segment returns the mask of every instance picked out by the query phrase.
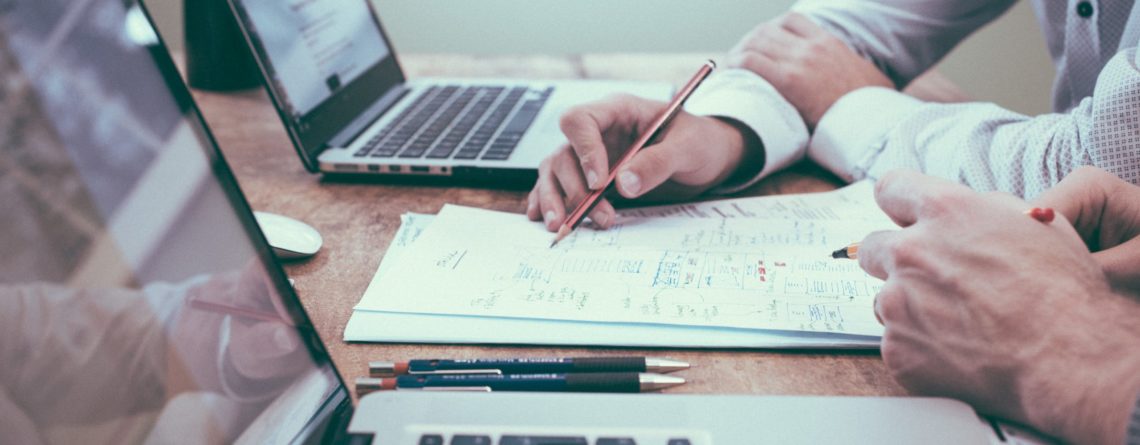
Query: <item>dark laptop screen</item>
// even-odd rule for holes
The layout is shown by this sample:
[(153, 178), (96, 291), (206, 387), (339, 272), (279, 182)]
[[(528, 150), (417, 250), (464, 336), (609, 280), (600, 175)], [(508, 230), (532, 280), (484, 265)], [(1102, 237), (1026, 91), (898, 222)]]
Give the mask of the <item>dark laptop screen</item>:
[(315, 158), (331, 139), (359, 118), (385, 94), (405, 80), (392, 50), (368, 0), (229, 0), (265, 78), (266, 85), (293, 140), (309, 168), (315, 170)]
[(345, 391), (279, 267), (274, 263), (241, 195), (143, 12), (124, 0), (31, 0), (5, 3), (0, 15), (0, 257), (0, 443), (286, 443), (295, 441), (330, 400), (344, 400)]
[(360, 1), (323, 0), (244, 0), (243, 4), (248, 18), (247, 27), (256, 34), (271, 66), (282, 68), (272, 71), (272, 80), (280, 93), (281, 105), (295, 118), (301, 118), (390, 54), (388, 46), (372, 18), (368, 3)]

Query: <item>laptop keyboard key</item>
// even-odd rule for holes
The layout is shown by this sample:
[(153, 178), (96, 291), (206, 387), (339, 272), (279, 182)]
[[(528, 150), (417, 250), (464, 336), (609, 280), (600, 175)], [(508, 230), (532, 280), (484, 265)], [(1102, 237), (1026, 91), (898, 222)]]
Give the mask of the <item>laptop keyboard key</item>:
[(488, 436), (459, 435), (457, 435), (452, 437), (450, 444), (453, 445), (491, 445), (493, 440)]
[(482, 150), (482, 147), (477, 147), (470, 149), (466, 148), (461, 149), (454, 157), (454, 159), (469, 160), (478, 158), (478, 157)]
[(422, 435), (418, 443), (420, 445), (444, 445), (444, 440), (442, 436), (437, 434), (426, 434)]
[(672, 438), (668, 440), (667, 445), (691, 445), (691, 441), (689, 439), (685, 438)]
[(588, 440), (584, 437), (575, 437), (563, 436), (559, 437), (551, 436), (529, 436), (505, 435), (499, 440), (499, 445), (588, 445)]
[(602, 437), (604, 438), (598, 438), (594, 445), (636, 445), (636, 441), (631, 438), (624, 438)]

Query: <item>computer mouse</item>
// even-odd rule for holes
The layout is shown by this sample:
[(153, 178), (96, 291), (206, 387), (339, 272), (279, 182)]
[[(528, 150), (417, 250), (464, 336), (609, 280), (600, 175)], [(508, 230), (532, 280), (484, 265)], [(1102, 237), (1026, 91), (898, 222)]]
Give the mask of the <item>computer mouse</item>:
[(295, 219), (272, 213), (255, 211), (254, 215), (269, 244), (279, 259), (301, 259), (310, 257), (318, 252), (324, 242), (318, 231), (309, 225)]

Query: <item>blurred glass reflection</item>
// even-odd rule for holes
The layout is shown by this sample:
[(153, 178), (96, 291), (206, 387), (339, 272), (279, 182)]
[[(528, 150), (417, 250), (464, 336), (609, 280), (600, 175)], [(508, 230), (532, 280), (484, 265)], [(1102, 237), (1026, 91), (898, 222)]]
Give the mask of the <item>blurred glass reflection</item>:
[(230, 197), (214, 176), (216, 164), (199, 123), (185, 104), (176, 99), (152, 57), (154, 34), (135, 5), (121, 0), (12, 0), (0, 3), (0, 253), (0, 443), (274, 443), (291, 441), (339, 383), (322, 353), (311, 353), (312, 330), (296, 326), (295, 315), (285, 306)]

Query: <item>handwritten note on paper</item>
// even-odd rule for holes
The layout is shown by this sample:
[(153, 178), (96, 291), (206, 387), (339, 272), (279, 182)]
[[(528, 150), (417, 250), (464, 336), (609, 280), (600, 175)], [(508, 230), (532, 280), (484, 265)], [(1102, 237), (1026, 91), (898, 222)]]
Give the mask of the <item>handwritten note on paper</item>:
[(619, 216), (632, 218), (655, 217), (786, 219), (805, 221), (819, 221), (824, 220), (837, 221), (880, 220), (883, 214), (867, 210), (875, 205), (873, 198), (873, 185), (866, 180), (848, 186), (836, 191), (824, 193), (781, 195), (777, 197), (754, 197), (717, 200), (693, 203), (624, 209), (618, 212)]
[[(856, 263), (826, 259), (830, 249), (864, 237), (869, 231), (894, 227), (883, 216), (844, 221), (790, 219), (670, 217), (662, 218), (624, 216), (617, 227), (604, 232), (581, 228), (553, 249), (548, 248), (552, 234), (521, 216), (448, 205), (410, 248), (370, 287), (357, 309), (396, 312), (715, 326), (833, 332), (879, 336), (881, 329), (870, 310), (871, 300), (881, 283), (863, 273)], [(780, 200), (776, 197), (752, 200)]]

